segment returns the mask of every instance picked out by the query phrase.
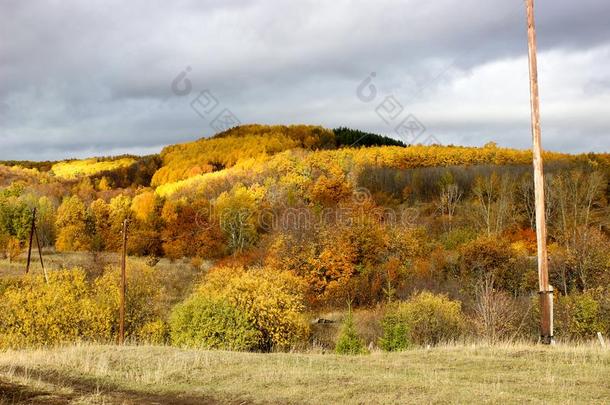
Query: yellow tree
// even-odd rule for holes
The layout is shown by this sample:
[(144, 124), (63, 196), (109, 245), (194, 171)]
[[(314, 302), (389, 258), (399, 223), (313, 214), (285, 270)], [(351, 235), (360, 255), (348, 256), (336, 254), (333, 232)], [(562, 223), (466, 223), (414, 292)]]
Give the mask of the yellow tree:
[(217, 199), (215, 205), (215, 214), (218, 219), (221, 228), (227, 239), (229, 249), (234, 253), (238, 253), (253, 245), (258, 236), (257, 229), (259, 211), (257, 205), (257, 201), (250, 191), (244, 186), (240, 184), (234, 187), (231, 191), (222, 193)]
[(84, 204), (78, 196), (72, 196), (64, 199), (57, 212), (56, 225), (58, 232), (56, 243), (56, 247), (58, 251), (70, 251), (89, 250), (91, 243), (91, 239), (87, 227), (87, 212)]

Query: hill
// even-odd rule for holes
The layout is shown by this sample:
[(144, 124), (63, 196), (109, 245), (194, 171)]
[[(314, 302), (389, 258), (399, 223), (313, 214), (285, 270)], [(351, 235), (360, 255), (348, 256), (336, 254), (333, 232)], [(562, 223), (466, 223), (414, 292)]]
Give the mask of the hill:
[(249, 159), (273, 155), (283, 151), (299, 148), (308, 150), (329, 149), (335, 149), (344, 146), (369, 146), (390, 145), (405, 146), (401, 142), (383, 136), (342, 128), (330, 130), (317, 126), (295, 125), (287, 126), (243, 125), (226, 131), (209, 138), (204, 138), (194, 142), (169, 146), (160, 153), (164, 165), (153, 177), (152, 185), (157, 186), (189, 178), (200, 174), (213, 172), (232, 167), (239, 162)]

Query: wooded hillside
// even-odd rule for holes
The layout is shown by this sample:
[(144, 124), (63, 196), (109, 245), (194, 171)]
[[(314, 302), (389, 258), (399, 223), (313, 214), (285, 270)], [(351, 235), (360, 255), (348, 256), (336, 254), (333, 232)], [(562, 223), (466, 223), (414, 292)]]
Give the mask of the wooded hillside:
[[(479, 333), (522, 334), (536, 329), (524, 327), (517, 314), (529, 311), (531, 293), (537, 291), (531, 151), (502, 148), (492, 143), (480, 147), (403, 145), (391, 139), (342, 128), (334, 131), (315, 126), (273, 126), (251, 125), (235, 128), (211, 138), (165, 148), (160, 156), (57, 162), (48, 170), (0, 165), (0, 253), (12, 261), (26, 246), (33, 207), (38, 211), (37, 225), (42, 244), (59, 252), (115, 252), (120, 249), (123, 220), (129, 220), (128, 255), (145, 257), (153, 265), (161, 258), (196, 262), (211, 261), (215, 270), (224, 275), (218, 287), (201, 287), (203, 291), (223, 291), (222, 300), (241, 290), (242, 282), (252, 286), (260, 284), (286, 291), (273, 280), (283, 279), (299, 297), (285, 296), (285, 305), (299, 312), (343, 307), (348, 299), (355, 307), (369, 307), (410, 297), (414, 291), (427, 290), (460, 301), (461, 311), (450, 304), (457, 329), (462, 309)], [(551, 281), (559, 295), (557, 320), (559, 333), (573, 337), (589, 336), (596, 330), (610, 331), (607, 295), (610, 278), (609, 154), (571, 154), (546, 152), (545, 157)], [(480, 306), (489, 294), (516, 311), (504, 315), (501, 323), (488, 324)], [(302, 332), (300, 320), (290, 317), (290, 334), (270, 341), (262, 335), (248, 344), (263, 350), (280, 343), (287, 345)], [(444, 298), (421, 296), (442, 306)], [(572, 315), (580, 310), (586, 321)], [(188, 305), (204, 305), (195, 299)]]

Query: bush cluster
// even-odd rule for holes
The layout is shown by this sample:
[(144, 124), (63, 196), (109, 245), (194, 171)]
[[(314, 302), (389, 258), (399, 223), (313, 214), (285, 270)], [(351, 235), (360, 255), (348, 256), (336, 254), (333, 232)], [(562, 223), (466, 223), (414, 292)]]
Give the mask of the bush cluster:
[(225, 267), (212, 270), (198, 289), (189, 300), (175, 308), (171, 316), (172, 340), (175, 344), (198, 347), (264, 351), (288, 349), (302, 342), (308, 337), (309, 327), (304, 311), (304, 288), (301, 281), (290, 273), (261, 269), (252, 269), (247, 271), (242, 268)]
[(436, 345), (440, 343), (453, 341), (462, 335), (465, 325), (465, 320), (459, 301), (450, 300), (447, 296), (442, 294), (436, 295), (429, 292), (422, 292), (412, 296), (409, 300), (395, 304), (393, 308), (389, 309), (382, 322), (384, 335), (380, 341), (381, 348), (389, 351), (404, 350), (413, 344), (422, 345)]
[(585, 340), (594, 339), (598, 331), (608, 336), (610, 333), (610, 297), (605, 289), (600, 288), (586, 291), (582, 293), (558, 297), (556, 302), (555, 311), (555, 333), (557, 337), (561, 339), (577, 340)]
[[(20, 280), (7, 285), (0, 292), (0, 347), (15, 347), (49, 345), (79, 341), (114, 342), (118, 335), (119, 297), (119, 271), (115, 268), (108, 268), (100, 278), (89, 282), (85, 270), (75, 269), (50, 272), (48, 284), (42, 275), (27, 276)], [(127, 276), (129, 288), (127, 289), (126, 338), (135, 340), (143, 337), (152, 342), (159, 342), (163, 340), (163, 327), (159, 312), (161, 293), (156, 282), (156, 274), (151, 268), (128, 268)]]
[[(175, 306), (167, 318), (168, 302), (165, 291), (159, 288), (161, 278), (158, 270), (145, 266), (129, 266), (127, 273), (128, 283), (127, 296), (126, 333), (128, 341), (156, 344), (172, 343), (177, 346), (211, 349), (249, 351), (285, 350), (299, 346), (309, 338), (310, 327), (306, 317), (304, 304), (305, 290), (302, 280), (290, 273), (264, 268), (221, 267), (211, 270), (189, 298)], [(0, 284), (0, 348), (50, 345), (80, 341), (90, 341), (108, 343), (116, 341), (118, 333), (119, 299), (119, 269), (110, 267), (99, 277), (91, 280), (82, 268), (50, 272), (48, 282), (40, 275), (8, 280)], [(381, 349), (388, 351), (402, 351), (414, 346), (436, 345), (457, 340), (464, 334), (467, 322), (461, 303), (443, 295), (424, 291), (404, 300), (380, 307), (378, 312), (365, 311), (357, 313), (357, 323), (350, 308), (335, 340), (334, 349), (337, 354), (363, 354), (367, 352), (363, 336), (367, 336), (367, 341), (377, 341)], [(556, 296), (555, 313), (555, 334), (560, 340), (591, 340), (599, 330), (607, 337), (610, 333), (610, 299), (606, 289), (598, 288), (575, 294)], [(485, 326), (501, 339), (515, 335), (514, 325), (497, 327), (509, 318), (496, 307), (516, 305), (517, 300), (501, 300), (493, 293), (494, 307), (483, 307), (479, 299), (468, 313), (474, 323), (477, 316), (492, 317), (493, 322)], [(537, 306), (532, 297), (533, 311), (527, 310), (519, 327), (523, 326), (525, 320), (537, 318)], [(522, 333), (535, 333), (537, 322), (531, 322)], [(372, 325), (375, 331), (361, 334)], [(368, 323), (361, 322), (363, 313)], [(372, 312), (379, 314), (369, 319)]]
[(174, 345), (200, 348), (245, 351), (256, 350), (262, 337), (260, 331), (255, 328), (246, 315), (237, 308), (226, 301), (196, 294), (184, 302), (176, 306), (172, 313), (170, 320), (171, 334), (171, 340)]

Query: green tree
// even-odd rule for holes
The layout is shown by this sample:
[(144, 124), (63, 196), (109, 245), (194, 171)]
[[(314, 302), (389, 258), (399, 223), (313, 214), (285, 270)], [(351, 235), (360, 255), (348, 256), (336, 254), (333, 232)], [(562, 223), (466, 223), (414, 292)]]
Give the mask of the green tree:
[(354, 355), (363, 354), (367, 352), (361, 339), (356, 330), (356, 329), (350, 305), (347, 316), (343, 322), (341, 330), (335, 349), (336, 353), (346, 355)]

